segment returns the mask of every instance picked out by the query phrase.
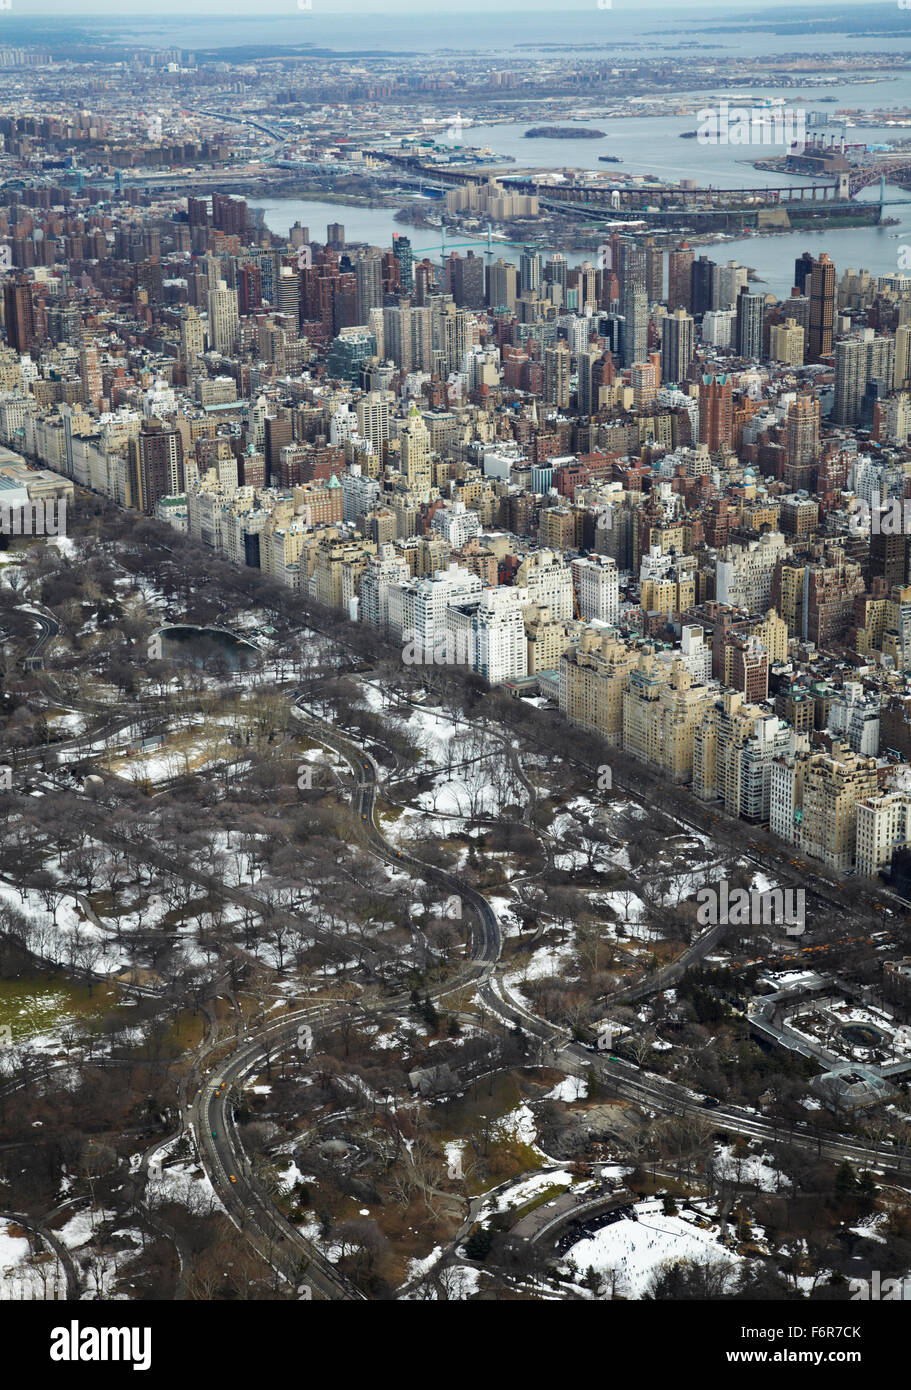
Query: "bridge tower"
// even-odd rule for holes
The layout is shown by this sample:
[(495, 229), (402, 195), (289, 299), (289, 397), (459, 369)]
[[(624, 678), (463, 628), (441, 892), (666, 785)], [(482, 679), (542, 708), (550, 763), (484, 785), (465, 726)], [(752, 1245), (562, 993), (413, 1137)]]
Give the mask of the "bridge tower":
[(839, 201), (849, 201), (851, 196), (850, 191), (850, 177), (849, 172), (845, 171), (838, 174), (837, 197)]

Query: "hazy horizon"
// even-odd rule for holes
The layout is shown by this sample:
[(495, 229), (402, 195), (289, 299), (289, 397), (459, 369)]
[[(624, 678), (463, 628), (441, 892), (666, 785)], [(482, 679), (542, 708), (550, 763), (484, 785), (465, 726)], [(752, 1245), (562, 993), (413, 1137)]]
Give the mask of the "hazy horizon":
[[(153, 23), (162, 16), (215, 19), (229, 15), (235, 21), (246, 18), (257, 23), (266, 18), (285, 18), (299, 12), (294, 0), (277, 3), (273, 0), (251, 13), (249, 0), (157, 0), (154, 13), (125, 15), (122, 0), (95, 0), (62, 4), (60, 0), (28, 0), (27, 14), (50, 18), (108, 19), (113, 16), (138, 23)], [(352, 4), (332, 1), (331, 9), (333, 13), (374, 16), (388, 13), (432, 20), (441, 15), (459, 15), (472, 8), (487, 14), (510, 14), (547, 13), (556, 10), (552, 0), (504, 0), (493, 6), (486, 0), (459, 0), (430, 9), (411, 0), (355, 0)], [(660, 13), (697, 15), (702, 11), (728, 14), (733, 10), (753, 13), (759, 22), (755, 0), (701, 0), (691, 5), (684, 0), (669, 4), (667, 0), (613, 0), (612, 11), (631, 13), (644, 9)], [(833, 14), (855, 12), (858, 8), (891, 10), (895, 7), (880, 0), (856, 0), (851, 4), (832, 6), (828, 0), (804, 0), (796, 7), (787, 0), (766, 0), (761, 13), (772, 10), (799, 12), (805, 8), (831, 9)], [(559, 6), (560, 12), (583, 13), (597, 8), (593, 1), (582, 3)], [(12, 7), (6, 13), (20, 19), (25, 17), (22, 0), (12, 0)], [(908, 12), (895, 10), (899, 17)]]

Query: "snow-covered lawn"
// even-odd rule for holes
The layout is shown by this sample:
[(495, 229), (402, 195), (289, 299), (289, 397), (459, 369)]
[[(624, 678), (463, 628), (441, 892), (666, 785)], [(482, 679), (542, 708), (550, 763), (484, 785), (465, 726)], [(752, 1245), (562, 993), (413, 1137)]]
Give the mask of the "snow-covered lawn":
[(617, 1278), (616, 1293), (632, 1299), (642, 1298), (651, 1277), (663, 1264), (685, 1259), (703, 1263), (720, 1261), (735, 1266), (742, 1258), (718, 1243), (718, 1230), (705, 1230), (694, 1224), (693, 1217), (663, 1215), (661, 1201), (652, 1199), (636, 1204), (637, 1221), (625, 1218), (607, 1225), (573, 1245), (566, 1253), (583, 1272), (591, 1267), (603, 1275), (613, 1270)]
[(749, 1154), (742, 1158), (736, 1155), (730, 1146), (720, 1146), (715, 1161), (716, 1171), (727, 1179), (765, 1191), (774, 1192), (791, 1186), (790, 1180), (779, 1174), (770, 1156), (763, 1154)]
[(561, 1081), (546, 1095), (545, 1099), (559, 1100), (570, 1103), (585, 1099), (588, 1093), (588, 1084), (586, 1078), (570, 1076)]
[(0, 1301), (13, 1301), (50, 1300), (67, 1297), (65, 1273), (55, 1253), (32, 1257), (30, 1242), (25, 1235), (11, 1235), (11, 1223), (0, 1222)]

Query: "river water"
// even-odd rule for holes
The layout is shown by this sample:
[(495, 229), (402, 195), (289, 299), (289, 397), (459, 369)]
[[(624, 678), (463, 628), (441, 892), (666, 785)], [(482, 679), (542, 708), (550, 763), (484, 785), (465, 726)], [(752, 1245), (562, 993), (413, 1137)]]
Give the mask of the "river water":
[[(806, 249), (815, 254), (826, 250), (834, 259), (839, 276), (846, 268), (866, 268), (873, 275), (897, 274), (900, 247), (911, 243), (911, 191), (889, 187), (886, 198), (903, 200), (899, 205), (888, 208), (887, 214), (900, 220), (895, 227), (869, 227), (813, 232), (794, 232), (732, 240), (697, 248), (721, 264), (732, 258), (755, 269), (763, 283), (759, 288), (783, 298), (790, 293), (794, 260)], [(348, 243), (361, 241), (378, 246), (391, 246), (394, 232), (409, 235), (416, 253), (439, 262), (441, 255), (440, 230), (428, 227), (413, 227), (395, 220), (394, 209), (353, 207), (336, 203), (291, 198), (255, 201), (264, 210), (267, 227), (280, 235), (286, 233), (297, 219), (308, 228), (314, 241), (325, 241), (327, 222), (342, 222)], [(500, 257), (518, 263), (520, 248), (494, 242), (493, 259)], [(566, 252), (568, 262), (575, 266), (592, 257), (592, 252)], [(464, 247), (467, 238), (460, 234), (447, 237), (447, 250), (455, 245)], [(878, 189), (865, 189), (859, 197), (866, 200), (878, 198)], [(486, 240), (478, 244), (485, 251)]]
[[(613, 118), (602, 115), (605, 105), (579, 98), (570, 109), (564, 104), (542, 104), (533, 118), (495, 124), (467, 124), (461, 140), (465, 146), (489, 147), (494, 154), (512, 156), (516, 163), (492, 166), (490, 173), (502, 180), (520, 168), (597, 169), (620, 182), (629, 174), (651, 174), (664, 180), (691, 179), (698, 185), (726, 188), (813, 184), (814, 180), (754, 169), (750, 160), (780, 153), (781, 146), (712, 146), (679, 137), (697, 124), (694, 114)], [(830, 253), (839, 270), (865, 267), (873, 276), (898, 272), (899, 247), (911, 241), (911, 192), (889, 186), (885, 197), (899, 202), (885, 211), (898, 225), (743, 238), (703, 249), (716, 260), (736, 259), (754, 268), (768, 291), (783, 297), (790, 291), (794, 259), (805, 250)], [(863, 68), (859, 60), (857, 81), (828, 83), (817, 78), (793, 89), (751, 85), (736, 93), (722, 90), (680, 94), (681, 105), (715, 106), (722, 97), (732, 106), (780, 96), (791, 109), (834, 117), (839, 107), (860, 111), (911, 105), (911, 87), (906, 76), (862, 80)], [(298, 219), (321, 241), (329, 220), (343, 223), (348, 240), (389, 246), (395, 231), (409, 235), (418, 254), (440, 259), (440, 231), (395, 222), (392, 209), (368, 209), (302, 199), (258, 200), (270, 229), (282, 234)], [(609, 20), (614, 42), (671, 47), (685, 37), (671, 20), (659, 23), (657, 11), (643, 10), (634, 24), (629, 14), (615, 10), (561, 13), (557, 24), (544, 12), (526, 12), (511, 33), (511, 44), (575, 42), (584, 30), (596, 51), (605, 32), (597, 24)], [(710, 53), (718, 52), (722, 71), (725, 50), (739, 57), (747, 54), (911, 49), (911, 40), (809, 35), (799, 39), (760, 33), (720, 34)], [(503, 16), (474, 16), (456, 37), (446, 15), (435, 17), (433, 43), (455, 49), (506, 44), (507, 27)], [(583, 113), (580, 123), (606, 131), (605, 139), (529, 140), (523, 134), (532, 124), (565, 124), (571, 112)], [(863, 124), (859, 115), (853, 128), (829, 125), (826, 133), (844, 134), (848, 142), (886, 144), (911, 136), (911, 131)], [(406, 46), (400, 16), (390, 16), (383, 47)], [(431, 47), (426, 25), (412, 25), (406, 30), (415, 51)], [(370, 17), (366, 15), (358, 37), (365, 46), (378, 37)], [(498, 244), (494, 254), (517, 262), (520, 249)], [(618, 166), (598, 163), (601, 153), (618, 154), (624, 162)], [(703, 43), (707, 38), (692, 21), (685, 38)], [(571, 264), (578, 264), (592, 253), (566, 253)], [(713, 11), (710, 21), (723, 24), (731, 13)], [(470, 240), (461, 233), (446, 240), (450, 247)], [(878, 199), (877, 187), (861, 193), (862, 200)], [(705, 63), (706, 53), (695, 49), (692, 60)], [(460, 114), (471, 123), (470, 99)], [(897, 10), (897, 28), (910, 14)], [(622, 47), (617, 59), (628, 58), (631, 49)], [(312, 40), (321, 41), (314, 26)]]
[[(471, 0), (447, 11), (441, 6), (423, 13), (386, 0), (352, 0), (350, 7), (335, 0), (311, 0), (311, 8), (282, 16), (250, 11), (249, 0), (220, 0), (218, 19), (182, 14), (183, 0), (160, 0), (151, 13), (132, 11), (121, 20), (110, 16), (79, 20), (79, 27), (102, 38), (161, 46), (205, 49), (265, 45), (311, 45), (338, 53), (425, 54), (450, 51), (455, 54), (485, 53), (512, 58), (555, 51), (566, 45), (578, 45), (586, 56), (615, 52), (619, 60), (640, 52), (673, 51), (683, 42), (700, 45), (691, 52), (701, 61), (713, 56), (744, 58), (805, 53), (908, 51), (911, 37), (829, 33), (777, 34), (760, 26), (746, 27), (757, 10), (718, 5), (708, 9), (688, 3), (669, 6), (640, 5), (636, 0), (614, 0), (609, 8), (600, 9), (595, 0), (569, 7), (548, 2), (488, 5), (482, 0)], [(895, 30), (909, 29), (909, 13), (895, 6)], [(788, 18), (787, 7), (768, 9), (769, 21)], [(725, 32), (725, 26), (735, 22), (745, 25), (737, 32)]]

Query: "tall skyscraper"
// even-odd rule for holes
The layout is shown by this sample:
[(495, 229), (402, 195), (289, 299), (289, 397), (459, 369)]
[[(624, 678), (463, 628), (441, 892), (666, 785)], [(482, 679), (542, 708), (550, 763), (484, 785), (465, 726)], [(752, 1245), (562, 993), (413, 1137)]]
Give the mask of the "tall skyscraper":
[(667, 306), (670, 313), (680, 308), (690, 311), (692, 304), (692, 269), (694, 262), (694, 253), (685, 241), (669, 253)]
[(204, 352), (204, 335), (203, 322), (196, 308), (188, 304), (182, 313), (180, 327), (181, 357), (184, 362), (191, 363)]
[(809, 295), (809, 280), (812, 274), (814, 263), (814, 259), (811, 253), (807, 251), (802, 254), (795, 262), (793, 286), (803, 295)]
[(493, 309), (503, 307), (514, 311), (518, 292), (518, 274), (515, 265), (500, 258), (488, 269), (489, 281), (488, 302)]
[(98, 349), (94, 343), (86, 338), (80, 351), (80, 373), (83, 401), (92, 406), (96, 410), (100, 409), (102, 397), (102, 377)]
[(530, 294), (537, 294), (541, 288), (542, 278), (541, 254), (526, 248), (521, 254), (520, 261), (520, 291), (521, 295)]
[(877, 380), (882, 383), (883, 388), (887, 392), (893, 389), (895, 372), (895, 354), (896, 340), (890, 336), (875, 336), (872, 329), (865, 329), (864, 335), (867, 351), (867, 381)]
[(740, 290), (748, 285), (748, 276), (747, 267), (740, 265), (737, 261), (732, 259), (722, 266), (715, 266), (712, 273), (712, 309), (724, 309), (735, 307)]
[(655, 402), (658, 389), (658, 370), (653, 363), (635, 364), (631, 369), (631, 383), (634, 394), (634, 410), (646, 408)]
[(460, 371), (465, 353), (477, 342), (478, 336), (475, 317), (468, 311), (456, 310), (450, 305), (454, 312), (445, 312), (434, 326), (434, 335), (440, 343), (446, 370), (451, 371)]
[(483, 259), (470, 250), (464, 258), (455, 253), (450, 256), (447, 265), (449, 289), (456, 304), (460, 307), (475, 309), (482, 309), (485, 303), (484, 266)]
[(210, 346), (216, 351), (228, 353), (233, 349), (239, 326), (238, 303), (237, 290), (228, 289), (225, 280), (218, 280), (214, 289), (208, 291), (208, 333)]
[(836, 423), (842, 425), (855, 425), (859, 423), (861, 403), (866, 385), (866, 346), (860, 338), (841, 339), (835, 346), (835, 385), (833, 418)]
[(827, 253), (821, 253), (818, 259), (814, 260), (810, 280), (810, 320), (806, 359), (810, 362), (816, 362), (832, 352), (835, 315), (836, 283), (836, 268)]
[(802, 466), (815, 464), (819, 457), (820, 408), (818, 400), (809, 395), (801, 395), (789, 404), (787, 419), (787, 457), (789, 465)]
[(358, 433), (364, 438), (370, 440), (376, 453), (381, 455), (383, 445), (391, 436), (391, 416), (393, 397), (390, 393), (379, 391), (371, 391), (357, 402), (356, 409), (358, 424)]
[(300, 318), (300, 291), (301, 287), (300, 274), (294, 267), (283, 266), (279, 276), (278, 287), (277, 307), (280, 313), (288, 316), (292, 322), (292, 331), (296, 334), (299, 328)]
[(805, 337), (803, 328), (792, 318), (788, 318), (783, 325), (772, 325), (770, 332), (770, 344), (769, 355), (772, 361), (786, 363), (793, 366), (803, 366)]
[(567, 344), (561, 341), (545, 349), (544, 360), (544, 398), (547, 403), (554, 404), (559, 408), (568, 408), (570, 397), (570, 375), (571, 355)]
[(664, 319), (662, 329), (661, 364), (662, 379), (666, 382), (679, 384), (687, 379), (689, 368), (692, 362), (694, 353), (694, 319), (684, 308), (678, 308), (675, 312)]
[(274, 417), (266, 417), (264, 421), (264, 439), (268, 482), (272, 485), (276, 485), (281, 474), (281, 449), (292, 442), (292, 422), (285, 414)]
[(653, 238), (649, 237), (645, 239), (646, 269), (646, 293), (650, 303), (661, 302), (664, 298), (664, 254), (662, 249), (654, 245)]
[(263, 299), (262, 288), (262, 274), (259, 265), (250, 263), (238, 266), (237, 274), (238, 309), (241, 316), (248, 316), (262, 306)]
[(19, 354), (32, 352), (36, 345), (35, 323), (31, 287), (28, 281), (24, 277), (14, 280), (10, 277), (4, 281), (4, 315), (8, 345)]
[(145, 514), (153, 514), (159, 498), (180, 494), (184, 489), (184, 474), (182, 440), (178, 430), (153, 421), (143, 422), (140, 432), (130, 443), (136, 462), (136, 475), (139, 492), (138, 503)]
[(712, 271), (717, 268), (716, 264), (704, 255), (700, 255), (693, 263), (691, 269), (691, 311), (696, 319), (712, 308)]
[(800, 294), (794, 289), (788, 299), (783, 302), (782, 307), (784, 320), (792, 319), (804, 330), (804, 359), (806, 355), (809, 334), (809, 296)]
[(577, 403), (580, 414), (589, 415), (596, 413), (598, 408), (598, 394), (602, 381), (603, 372), (602, 368), (603, 356), (600, 351), (587, 350), (580, 353), (577, 358), (578, 372)]
[(566, 257), (557, 251), (546, 263), (543, 277), (544, 283), (547, 288), (547, 297), (558, 307), (566, 307), (567, 269)]
[(331, 251), (340, 251), (344, 250), (345, 244), (345, 229), (343, 224), (335, 223), (331, 223), (327, 225), (327, 249)]
[(891, 389), (894, 372), (894, 342), (892, 338), (875, 336), (872, 329), (866, 329), (861, 335), (841, 340), (835, 344), (835, 385), (833, 419), (836, 424), (858, 426), (861, 422), (863, 404), (869, 381), (879, 381), (883, 383), (884, 392)]
[(645, 285), (645, 250), (625, 240), (621, 245), (621, 274), (622, 278), (621, 305), (624, 319), (623, 336), (622, 365), (628, 367), (647, 360), (648, 342), (648, 303)]
[(388, 307), (382, 310), (383, 324), (383, 350), (381, 355), (392, 360), (397, 366), (406, 371), (412, 370), (413, 362), (412, 325), (411, 308), (406, 306)]
[(895, 351), (893, 373), (893, 386), (896, 391), (906, 390), (911, 384), (911, 324), (899, 324), (895, 333)]
[(212, 224), (216, 229), (244, 238), (246, 231), (248, 209), (246, 201), (241, 197), (229, 194), (225, 195), (214, 192), (212, 196)]
[(393, 253), (399, 265), (400, 287), (404, 294), (411, 294), (414, 287), (413, 258), (411, 241), (408, 237), (393, 233)]
[(369, 311), (374, 308), (383, 308), (383, 298), (382, 257), (374, 255), (360, 258), (355, 264), (356, 290), (356, 312), (358, 325), (367, 325), (369, 321)]
[(578, 270), (578, 299), (577, 308), (579, 313), (583, 312), (586, 305), (590, 304), (593, 308), (597, 308), (597, 271), (590, 261), (584, 261)]
[(188, 220), (190, 227), (199, 227), (206, 228), (209, 222), (208, 199), (188, 196), (187, 202), (188, 212)]
[(430, 435), (426, 425), (418, 413), (416, 407), (412, 407), (408, 420), (401, 431), (401, 470), (408, 482), (409, 488), (417, 492), (426, 493), (431, 488), (432, 477), (430, 459)]
[(763, 298), (759, 295), (750, 293), (747, 287), (742, 287), (737, 299), (737, 353), (744, 358), (758, 360), (762, 354)]
[(725, 375), (712, 376), (704, 375), (699, 390), (699, 434), (700, 442), (707, 444), (711, 453), (717, 452), (723, 445), (731, 445), (733, 437), (733, 396), (731, 379)]

